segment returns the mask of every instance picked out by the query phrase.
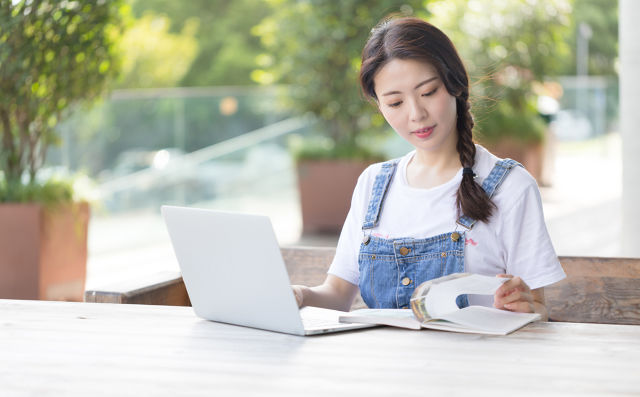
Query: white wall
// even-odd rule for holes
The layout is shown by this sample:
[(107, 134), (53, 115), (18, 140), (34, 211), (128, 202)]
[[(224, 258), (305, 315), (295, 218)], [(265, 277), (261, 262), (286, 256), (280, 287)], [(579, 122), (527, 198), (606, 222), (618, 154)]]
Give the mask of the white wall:
[(640, 257), (640, 22), (640, 0), (620, 0), (619, 7), (620, 97), (620, 122), (622, 141), (623, 168), (622, 219), (622, 254), (625, 256)]

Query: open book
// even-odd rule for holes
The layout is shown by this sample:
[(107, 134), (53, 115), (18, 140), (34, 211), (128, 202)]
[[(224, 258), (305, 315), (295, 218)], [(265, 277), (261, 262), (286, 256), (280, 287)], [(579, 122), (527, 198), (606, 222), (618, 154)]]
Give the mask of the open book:
[(351, 322), (371, 324), (378, 324), (415, 329), (426, 328), (459, 332), (504, 335), (511, 333), (529, 323), (540, 319), (540, 315), (536, 313), (519, 313), (481, 306), (470, 306), (460, 309), (456, 303), (456, 298), (462, 294), (482, 294), (493, 295), (500, 285), (509, 279), (465, 273), (458, 273), (428, 281), (419, 285), (414, 292), (411, 298), (411, 309), (361, 309), (350, 312), (339, 317), (341, 322)]

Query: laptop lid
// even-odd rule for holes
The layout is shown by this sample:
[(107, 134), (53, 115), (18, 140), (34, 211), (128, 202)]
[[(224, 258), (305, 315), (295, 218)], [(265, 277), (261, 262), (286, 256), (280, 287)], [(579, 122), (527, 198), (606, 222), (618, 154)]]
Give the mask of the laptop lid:
[(304, 329), (278, 245), (270, 220), (266, 216), (242, 214), (184, 207), (162, 206), (161, 209), (194, 311), (200, 317), (210, 320), (300, 335), (304, 335)]
[(373, 327), (373, 324), (340, 323), (338, 318), (343, 312), (333, 310), (309, 307), (299, 310), (290, 286), (290, 282), (270, 220), (265, 216), (234, 213), (182, 207), (163, 206), (161, 210), (167, 226), (172, 243), (195, 314), (205, 319), (299, 335), (311, 335)]

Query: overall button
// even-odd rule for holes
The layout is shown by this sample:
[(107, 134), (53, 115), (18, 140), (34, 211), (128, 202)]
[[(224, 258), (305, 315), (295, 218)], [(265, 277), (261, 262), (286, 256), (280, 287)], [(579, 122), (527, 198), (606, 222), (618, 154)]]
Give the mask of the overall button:
[(411, 283), (411, 279), (408, 277), (404, 277), (401, 282), (405, 286), (409, 285)]
[(460, 238), (460, 234), (457, 232), (453, 232), (451, 235), (451, 239), (453, 242), (457, 242)]
[(370, 237), (371, 236), (367, 235), (363, 238), (363, 243), (364, 245), (368, 245), (370, 241)]
[(399, 250), (400, 254), (404, 256), (408, 254), (410, 251), (410, 249), (406, 247), (401, 247)]

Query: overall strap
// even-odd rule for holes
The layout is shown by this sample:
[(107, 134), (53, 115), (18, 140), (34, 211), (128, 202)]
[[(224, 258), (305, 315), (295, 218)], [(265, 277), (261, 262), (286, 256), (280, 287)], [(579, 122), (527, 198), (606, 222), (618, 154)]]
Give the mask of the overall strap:
[(383, 163), (380, 172), (376, 175), (371, 195), (362, 229), (364, 230), (374, 228), (378, 222), (382, 205), (391, 181), (396, 169), (397, 164), (400, 160), (396, 159)]
[[(506, 158), (508, 159), (499, 160), (495, 165), (483, 183), (482, 186), (490, 200), (491, 199), (496, 190), (501, 184), (513, 167), (518, 166), (523, 167), (521, 164), (514, 160)], [(477, 221), (465, 215), (462, 215), (457, 221), (458, 224), (470, 230)]]

